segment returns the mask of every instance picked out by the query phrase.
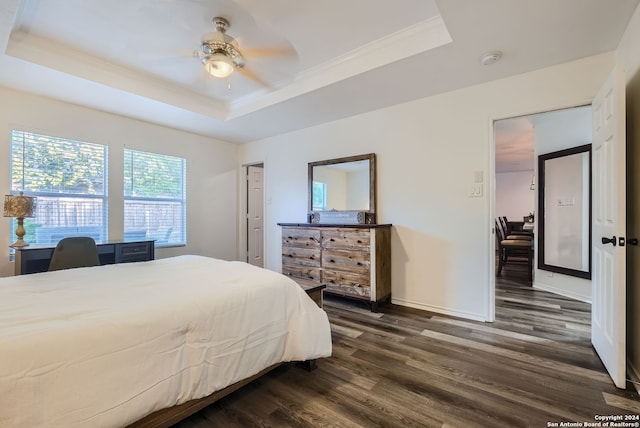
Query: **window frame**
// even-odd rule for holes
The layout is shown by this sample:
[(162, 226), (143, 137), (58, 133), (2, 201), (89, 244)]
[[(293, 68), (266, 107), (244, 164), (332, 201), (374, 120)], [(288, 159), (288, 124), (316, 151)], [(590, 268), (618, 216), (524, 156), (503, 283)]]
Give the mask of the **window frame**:
[[(74, 138), (69, 138), (18, 129), (10, 129), (9, 142), (9, 180), (10, 194), (17, 195), (22, 191), (25, 196), (40, 198), (40, 203), (36, 202), (37, 206), (36, 211), (42, 210), (42, 198), (50, 198), (62, 201), (67, 200), (83, 200), (92, 199), (101, 201), (100, 218), (100, 224), (95, 226), (82, 226), (77, 224), (64, 226), (44, 226), (49, 227), (69, 228), (76, 227), (94, 227), (100, 229), (98, 242), (108, 240), (109, 221), (108, 214), (109, 191), (108, 193), (109, 149), (108, 145), (104, 144), (81, 140)], [(39, 138), (47, 139), (46, 144), (61, 144), (69, 142), (101, 149), (103, 155), (102, 170), (102, 193), (55, 192), (29, 189), (25, 188), (25, 145), (28, 139), (40, 143)], [(16, 168), (14, 164), (14, 144), (21, 140), (22, 147), (22, 172), (19, 180), (14, 181), (14, 172)], [(50, 239), (45, 242), (40, 242), (36, 240), (37, 235), (24, 237), (30, 244), (55, 245), (60, 239)], [(11, 230), (10, 237), (15, 236), (16, 220), (12, 218), (9, 224)], [(29, 224), (37, 221), (38, 216), (31, 218), (25, 218), (24, 222), (27, 229)], [(72, 232), (69, 236), (75, 235)], [(46, 172), (51, 174), (51, 170)]]

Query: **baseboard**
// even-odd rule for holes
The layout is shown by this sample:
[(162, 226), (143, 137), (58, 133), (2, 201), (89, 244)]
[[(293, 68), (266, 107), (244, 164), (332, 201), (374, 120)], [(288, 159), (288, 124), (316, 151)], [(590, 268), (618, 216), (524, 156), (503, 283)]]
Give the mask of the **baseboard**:
[(640, 372), (633, 366), (629, 360), (627, 360), (627, 373), (631, 381), (633, 386), (640, 395)]
[(408, 300), (395, 298), (392, 296), (391, 303), (398, 305), (433, 312), (450, 316), (462, 318), (477, 321), (486, 322), (488, 321), (487, 317), (478, 315), (478, 314), (451, 310), (446, 308), (409, 301)]
[(550, 286), (546, 284), (534, 283), (533, 288), (538, 290), (550, 292), (556, 294), (576, 300), (587, 303), (592, 304), (591, 297), (580, 294), (568, 292), (565, 290)]

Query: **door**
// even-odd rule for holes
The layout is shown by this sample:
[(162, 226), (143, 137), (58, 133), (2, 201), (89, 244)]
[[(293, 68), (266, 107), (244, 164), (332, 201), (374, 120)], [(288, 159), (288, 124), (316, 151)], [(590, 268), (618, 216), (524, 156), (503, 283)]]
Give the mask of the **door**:
[(592, 251), (593, 257), (592, 296), (592, 343), (594, 347), (617, 387), (625, 388), (626, 333), (625, 286), (626, 279), (625, 266), (626, 206), (625, 193), (625, 150), (626, 146), (625, 125), (624, 74), (621, 67), (617, 65), (593, 101), (593, 141), (592, 145), (593, 161), (592, 191), (593, 227)]
[(247, 262), (255, 266), (264, 267), (263, 252), (263, 235), (264, 221), (263, 217), (264, 209), (263, 196), (264, 192), (263, 187), (263, 165), (247, 166)]

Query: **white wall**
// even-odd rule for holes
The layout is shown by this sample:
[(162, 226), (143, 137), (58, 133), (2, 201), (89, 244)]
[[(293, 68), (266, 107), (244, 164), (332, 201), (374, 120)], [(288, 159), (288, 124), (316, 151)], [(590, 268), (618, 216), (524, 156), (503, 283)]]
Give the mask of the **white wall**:
[(509, 221), (523, 221), (523, 217), (535, 212), (535, 191), (531, 187), (534, 171), (525, 171), (501, 173), (496, 173), (495, 211), (497, 216), (506, 216)]
[[(198, 254), (226, 259), (236, 259), (237, 229), (236, 224), (238, 146), (188, 133), (29, 94), (0, 87), (0, 164), (4, 179), (0, 179), (2, 195), (9, 192), (9, 165), (10, 129), (16, 129), (108, 145), (109, 191), (108, 205), (109, 239), (121, 239), (123, 226), (123, 148), (125, 147), (186, 158), (187, 172), (187, 247), (157, 249), (156, 258), (182, 254)], [(4, 219), (0, 228), (0, 243), (4, 243), (0, 252), (0, 276), (13, 275), (13, 263), (9, 262), (9, 244), (14, 234), (9, 229), (9, 219)]]
[(307, 162), (373, 152), (377, 153), (378, 179), (378, 219), (380, 223), (392, 223), (392, 299), (394, 303), (481, 320), (490, 318), (490, 283), (493, 272), (493, 238), (490, 233), (493, 223), (491, 200), (492, 183), (485, 179), (483, 197), (469, 197), (469, 190), (474, 182), (474, 171), (482, 171), (485, 178), (492, 175), (493, 143), (491, 129), (493, 120), (589, 103), (613, 66), (614, 54), (609, 53), (431, 97), (247, 144), (241, 147), (242, 163), (265, 162), (265, 229), (266, 267), (279, 271), (281, 262), (281, 240), (278, 222), (305, 222), (306, 212)]
[[(626, 88), (627, 130), (627, 237), (640, 238), (640, 169), (637, 161), (640, 157), (640, 52), (637, 47), (640, 39), (640, 5), (632, 17), (616, 53), (617, 60), (624, 66), (627, 81)], [(627, 246), (627, 351), (629, 365), (636, 379), (640, 379), (640, 247)]]

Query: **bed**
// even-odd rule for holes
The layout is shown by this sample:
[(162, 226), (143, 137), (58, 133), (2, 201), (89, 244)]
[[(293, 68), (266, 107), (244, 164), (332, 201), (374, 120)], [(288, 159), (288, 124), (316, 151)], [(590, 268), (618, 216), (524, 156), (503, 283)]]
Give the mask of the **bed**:
[(43, 273), (0, 279), (0, 427), (72, 426), (109, 427), (129, 425), (152, 413), (216, 396), (215, 391), (226, 391), (243, 384), (282, 362), (313, 360), (331, 355), (331, 337), (327, 316), (296, 283), (281, 274), (238, 262), (232, 262), (197, 256), (180, 256), (146, 262), (102, 266)]

